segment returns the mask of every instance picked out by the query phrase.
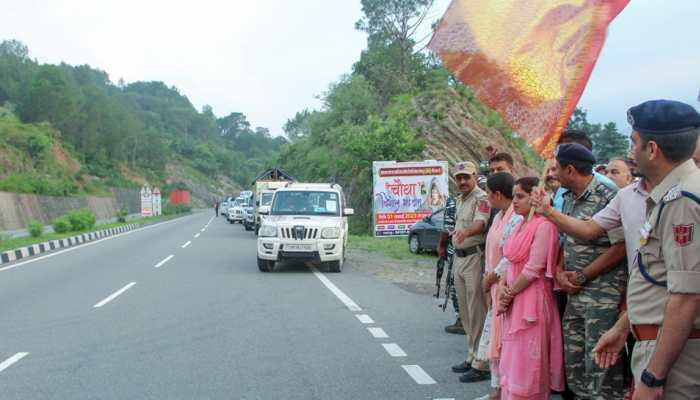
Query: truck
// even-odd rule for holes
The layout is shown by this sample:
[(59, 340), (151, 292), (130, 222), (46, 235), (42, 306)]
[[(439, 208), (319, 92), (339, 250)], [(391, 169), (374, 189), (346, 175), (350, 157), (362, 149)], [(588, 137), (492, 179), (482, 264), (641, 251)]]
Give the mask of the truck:
[(272, 201), (272, 196), (276, 190), (282, 188), (295, 181), (295, 178), (279, 168), (272, 168), (258, 175), (252, 183), (254, 204), (254, 231), (257, 236), (262, 222), (263, 216), (259, 211), (269, 209)]

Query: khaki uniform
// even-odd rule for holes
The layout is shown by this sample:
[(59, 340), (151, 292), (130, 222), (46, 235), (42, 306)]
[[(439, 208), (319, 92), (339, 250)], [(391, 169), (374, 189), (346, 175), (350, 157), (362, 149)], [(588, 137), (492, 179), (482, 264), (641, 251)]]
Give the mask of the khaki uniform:
[[(454, 283), (457, 293), (460, 319), (467, 337), (469, 349), (467, 363), (475, 360), (487, 310), (485, 295), (481, 287), (484, 265), (483, 246), (485, 242), (485, 234), (478, 234), (464, 239), (461, 243), (456, 243), (453, 236), (453, 244), (456, 250), (477, 251), (465, 257), (460, 257), (456, 254), (454, 263), (455, 283)], [(457, 200), (456, 231), (466, 228), (478, 221), (488, 222), (490, 211), (486, 194), (476, 186), (469, 194), (460, 196)], [(479, 369), (488, 369), (488, 363), (485, 359), (480, 362)]]
[[(674, 169), (651, 193), (647, 201), (647, 223), (642, 230), (641, 245), (635, 265), (631, 272), (627, 297), (628, 315), (632, 325), (663, 325), (667, 304), (670, 293), (700, 294), (700, 239), (697, 231), (700, 227), (700, 204), (691, 197), (700, 198), (700, 171), (690, 159)], [(670, 370), (664, 390), (664, 399), (696, 399), (700, 397), (700, 339), (689, 339), (678, 359)], [(647, 367), (656, 345), (655, 339), (636, 342), (632, 358), (632, 367), (635, 379), (638, 383), (643, 370)], [(700, 329), (700, 311), (694, 319), (694, 329)]]
[[(581, 399), (621, 399), (624, 395), (623, 364), (619, 363), (608, 369), (599, 368), (593, 360), (592, 349), (603, 334), (615, 324), (619, 316), (619, 309), (627, 279), (627, 269), (623, 261), (609, 271), (586, 283), (580, 292), (568, 296), (568, 302), (562, 320), (562, 326), (564, 337), (564, 354), (568, 387)], [(608, 235), (590, 241), (578, 240), (566, 234), (564, 246), (565, 270), (570, 271), (582, 271), (608, 250), (612, 244), (624, 241), (622, 229), (617, 228), (608, 232)], [(585, 191), (578, 198), (569, 190), (564, 195), (563, 213), (578, 219), (587, 219), (606, 207), (616, 194), (616, 190), (609, 189), (594, 176)]]

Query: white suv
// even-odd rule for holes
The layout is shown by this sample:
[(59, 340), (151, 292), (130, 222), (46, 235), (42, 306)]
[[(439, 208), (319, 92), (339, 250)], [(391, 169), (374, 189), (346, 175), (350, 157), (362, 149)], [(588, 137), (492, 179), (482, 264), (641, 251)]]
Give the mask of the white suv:
[(341, 272), (343, 265), (348, 233), (347, 216), (353, 215), (354, 209), (346, 208), (342, 188), (336, 184), (323, 184), (291, 183), (287, 187), (278, 189), (275, 193), (270, 207), (262, 207), (261, 212), (269, 215), (264, 219), (260, 228), (257, 244), (257, 261), (259, 269), (264, 272), (273, 271), (276, 261), (293, 260), (320, 262), (332, 272)]

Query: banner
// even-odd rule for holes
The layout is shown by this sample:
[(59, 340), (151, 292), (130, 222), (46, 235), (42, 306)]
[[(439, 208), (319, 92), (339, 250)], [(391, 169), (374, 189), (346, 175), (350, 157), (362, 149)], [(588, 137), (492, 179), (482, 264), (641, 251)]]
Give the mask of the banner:
[(373, 223), (375, 236), (407, 236), (413, 224), (445, 206), (448, 195), (448, 163), (443, 161), (403, 162), (375, 162), (373, 164)]
[(141, 190), (141, 216), (148, 217), (153, 215), (153, 195), (151, 189), (148, 185), (144, 185)]

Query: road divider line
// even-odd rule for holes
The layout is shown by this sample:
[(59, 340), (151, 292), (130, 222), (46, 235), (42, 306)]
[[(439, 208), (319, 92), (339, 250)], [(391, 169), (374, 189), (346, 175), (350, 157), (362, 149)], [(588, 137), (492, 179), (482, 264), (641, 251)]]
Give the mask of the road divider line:
[(29, 354), (28, 352), (19, 352), (14, 355), (1, 363), (0, 364), (0, 372), (8, 368)]
[(355, 314), (356, 317), (361, 323), (366, 324), (373, 324), (374, 322), (372, 318), (369, 315), (365, 314)]
[(369, 327), (371, 328), (367, 328), (374, 338), (387, 338), (389, 337), (386, 333), (382, 328), (374, 327)]
[(383, 343), (382, 345), (389, 355), (393, 357), (406, 357), (407, 355), (400, 347), (398, 344), (394, 343)]
[(324, 274), (320, 272), (314, 267), (312, 267), (312, 272), (324, 285), (328, 289), (351, 311), (362, 311), (362, 309), (348, 296), (343, 292), (328, 279)]
[(436, 381), (429, 375), (418, 365), (402, 365), (402, 367), (417, 384), (422, 385), (436, 384)]
[(99, 308), (110, 302), (123, 293), (128, 290), (136, 284), (136, 282), (131, 282), (106, 298), (93, 306), (93, 308)]
[(0, 272), (10, 270), (18, 267), (24, 265), (62, 254), (106, 241), (145, 230), (171, 223), (176, 222), (189, 217), (181, 217), (151, 225), (125, 232), (86, 243), (61, 250), (41, 256), (0, 268)]
[(198, 233), (194, 235), (194, 237), (195, 239), (199, 237), (200, 235), (200, 233)]
[(206, 228), (203, 228), (199, 231), (203, 233), (204, 231), (205, 233)]
[(188, 241), (180, 247), (184, 248), (183, 249), (187, 247), (191, 244), (191, 241)]
[(156, 263), (155, 268), (159, 268), (162, 266), (174, 257), (174, 255), (170, 254), (172, 255), (170, 255), (161, 261), (157, 264)]

